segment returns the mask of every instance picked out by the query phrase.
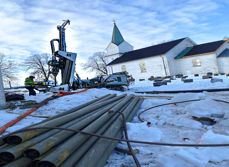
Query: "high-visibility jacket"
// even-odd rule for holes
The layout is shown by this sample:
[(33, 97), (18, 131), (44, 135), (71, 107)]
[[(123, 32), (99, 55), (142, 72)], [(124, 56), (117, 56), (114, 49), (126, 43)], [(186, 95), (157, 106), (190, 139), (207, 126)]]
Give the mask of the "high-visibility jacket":
[(28, 77), (25, 79), (24, 85), (27, 86), (33, 86), (34, 84), (34, 83), (33, 79), (32, 79)]

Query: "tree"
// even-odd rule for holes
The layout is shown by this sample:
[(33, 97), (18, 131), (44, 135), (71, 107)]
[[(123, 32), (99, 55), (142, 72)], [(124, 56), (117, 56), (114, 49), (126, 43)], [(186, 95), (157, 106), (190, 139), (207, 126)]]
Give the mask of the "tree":
[(2, 77), (1, 68), (0, 69), (0, 107), (1, 107), (5, 106), (6, 102), (4, 90)]
[(85, 70), (94, 71), (99, 75), (108, 75), (107, 66), (105, 54), (104, 52), (97, 52), (92, 55), (94, 56), (90, 56), (88, 59), (87, 63), (83, 64), (83, 69)]
[(4, 84), (5, 83), (7, 83), (16, 81), (18, 78), (16, 76), (18, 70), (17, 69), (17, 64), (13, 61), (8, 59), (4, 54), (0, 53), (0, 62), (1, 70)]
[(35, 54), (31, 56), (28, 57), (25, 61), (24, 66), (25, 66), (28, 68), (26, 69), (31, 71), (31, 75), (34, 75), (36, 78), (41, 79), (45, 81), (48, 81), (50, 76), (49, 67), (48, 62), (51, 56), (50, 55), (46, 53), (41, 53), (43, 54)]

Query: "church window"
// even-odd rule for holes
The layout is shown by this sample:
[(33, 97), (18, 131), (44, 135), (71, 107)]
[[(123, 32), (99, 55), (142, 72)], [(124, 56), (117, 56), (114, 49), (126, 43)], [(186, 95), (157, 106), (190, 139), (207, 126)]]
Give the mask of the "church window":
[(200, 67), (201, 65), (201, 63), (199, 59), (193, 59), (193, 67)]
[(124, 65), (122, 65), (121, 70), (122, 68), (122, 72), (126, 72), (126, 66)]
[(139, 64), (140, 66), (141, 73), (145, 73), (146, 71), (146, 66), (144, 62), (142, 62)]

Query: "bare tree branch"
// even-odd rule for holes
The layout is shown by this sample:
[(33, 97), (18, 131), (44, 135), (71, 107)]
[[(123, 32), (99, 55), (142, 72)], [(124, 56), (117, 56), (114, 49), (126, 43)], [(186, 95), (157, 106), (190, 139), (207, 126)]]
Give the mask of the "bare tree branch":
[(106, 60), (105, 53), (103, 52), (97, 52), (92, 55), (94, 56), (89, 57), (87, 63), (83, 64), (83, 69), (85, 70), (92, 71), (90, 72), (94, 71), (99, 75), (108, 75)]
[(0, 62), (3, 79), (4, 84), (5, 83), (12, 82), (16, 81), (18, 79), (17, 76), (17, 64), (13, 61), (8, 59), (4, 54), (0, 53)]
[(27, 58), (24, 64), (24, 66), (28, 69), (26, 70), (31, 70), (32, 72), (30, 73), (36, 77), (36, 78), (41, 79), (45, 81), (48, 81), (50, 76), (48, 62), (50, 57), (51, 57), (50, 55), (46, 53), (41, 53), (43, 54), (34, 54), (34, 55)]

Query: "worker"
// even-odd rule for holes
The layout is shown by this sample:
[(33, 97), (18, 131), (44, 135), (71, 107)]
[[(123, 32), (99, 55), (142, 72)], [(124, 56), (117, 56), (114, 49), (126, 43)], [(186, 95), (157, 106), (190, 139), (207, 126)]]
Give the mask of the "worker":
[(24, 82), (25, 87), (29, 92), (29, 96), (36, 96), (36, 93), (34, 89), (34, 80), (32, 80), (36, 77), (32, 76), (27, 77), (25, 80), (25, 84)]

